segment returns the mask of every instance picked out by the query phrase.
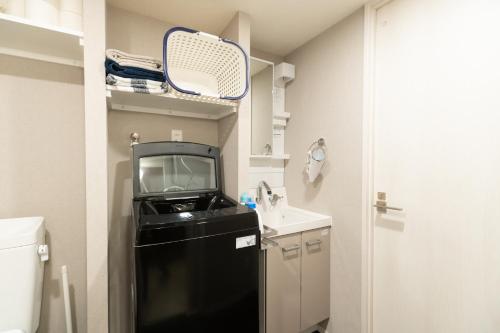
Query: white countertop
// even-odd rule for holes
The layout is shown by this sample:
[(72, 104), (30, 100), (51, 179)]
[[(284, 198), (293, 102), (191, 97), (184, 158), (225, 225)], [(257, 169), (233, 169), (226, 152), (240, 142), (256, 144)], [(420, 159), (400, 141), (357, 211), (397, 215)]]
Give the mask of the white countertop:
[(324, 215), (309, 211), (293, 207), (288, 206), (284, 208), (278, 209), (274, 212), (262, 214), (264, 225), (273, 229), (277, 232), (275, 235), (270, 236), (270, 238), (316, 229), (328, 227), (332, 227), (332, 220), (331, 216)]

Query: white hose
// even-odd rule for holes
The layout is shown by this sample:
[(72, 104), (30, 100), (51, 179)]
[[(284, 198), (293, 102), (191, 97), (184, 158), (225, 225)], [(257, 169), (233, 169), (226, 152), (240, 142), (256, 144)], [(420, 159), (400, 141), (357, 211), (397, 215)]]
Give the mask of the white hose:
[(65, 265), (61, 267), (61, 271), (63, 288), (64, 308), (65, 314), (66, 328), (66, 332), (68, 333), (72, 333), (73, 331), (72, 319), (71, 314), (71, 310), (70, 295), (69, 291), (68, 274), (67, 266)]

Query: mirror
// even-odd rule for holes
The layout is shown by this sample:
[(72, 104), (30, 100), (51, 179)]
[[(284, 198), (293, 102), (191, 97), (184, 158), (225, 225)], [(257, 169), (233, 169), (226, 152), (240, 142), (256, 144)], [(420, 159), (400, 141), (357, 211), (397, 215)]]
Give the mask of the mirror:
[(272, 155), (273, 123), (273, 93), (274, 71), (274, 63), (251, 57), (250, 67), (251, 83), (251, 155)]

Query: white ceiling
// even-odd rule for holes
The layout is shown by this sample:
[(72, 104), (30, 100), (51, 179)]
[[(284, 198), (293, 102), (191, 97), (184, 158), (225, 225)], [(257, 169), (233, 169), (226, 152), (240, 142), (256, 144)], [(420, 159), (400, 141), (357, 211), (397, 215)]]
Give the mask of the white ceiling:
[(250, 15), (252, 23), (251, 29), (252, 41), (252, 47), (276, 55), (285, 56), (363, 5), (367, 0), (141, 0), (107, 0), (113, 6), (165, 21), (169, 23), (188, 27), (214, 34), (220, 34), (236, 12), (241, 11)]

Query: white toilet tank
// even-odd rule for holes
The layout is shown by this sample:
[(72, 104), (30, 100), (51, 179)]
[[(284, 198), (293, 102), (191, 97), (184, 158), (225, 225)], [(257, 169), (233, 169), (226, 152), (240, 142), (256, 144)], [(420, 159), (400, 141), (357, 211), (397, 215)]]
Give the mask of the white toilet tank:
[(29, 217), (31, 218), (0, 219), (0, 332), (11, 331), (34, 333), (38, 329), (42, 297), (42, 290), (44, 262), (48, 257), (43, 254), (47, 249), (42, 246), (45, 242), (45, 234), (44, 219), (40, 217)]

